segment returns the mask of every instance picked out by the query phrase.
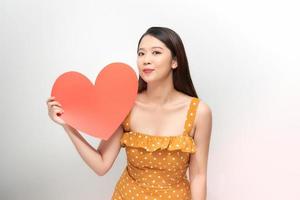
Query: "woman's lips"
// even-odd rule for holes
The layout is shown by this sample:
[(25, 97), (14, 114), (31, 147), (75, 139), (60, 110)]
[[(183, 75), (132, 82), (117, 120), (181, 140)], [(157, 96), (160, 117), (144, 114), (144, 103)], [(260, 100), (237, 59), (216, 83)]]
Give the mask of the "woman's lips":
[(153, 71), (155, 70), (153, 69), (144, 69), (143, 71), (144, 73), (149, 74)]

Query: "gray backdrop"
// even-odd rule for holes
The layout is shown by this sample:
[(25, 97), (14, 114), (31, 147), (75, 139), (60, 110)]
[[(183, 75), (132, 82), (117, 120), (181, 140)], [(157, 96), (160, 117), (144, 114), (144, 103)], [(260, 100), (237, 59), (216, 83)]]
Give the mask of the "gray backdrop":
[[(55, 79), (64, 72), (72, 70), (81, 72), (94, 81), (101, 68), (114, 61), (126, 62), (136, 69), (136, 48), (139, 37), (149, 26), (165, 26), (174, 29), (181, 37), (185, 45), (194, 84), (199, 95), (211, 108), (213, 113), (213, 123), (208, 170), (208, 200), (261, 200), (265, 199), (280, 200), (284, 199), (293, 200), (300, 199), (299, 185), (300, 167), (299, 153), (300, 149), (299, 115), (300, 111), (299, 49), (300, 41), (299, 15), (297, 1), (256, 0), (248, 1), (221, 0), (199, 1), (178, 1), (174, 0), (156, 1), (61, 1), (34, 1), (0, 0), (0, 7), (1, 99), (0, 180), (0, 199), (57, 200), (78, 200), (82, 199), (99, 200), (109, 199), (120, 175), (126, 164), (125, 151), (122, 149), (114, 165), (107, 175), (102, 177), (97, 176), (81, 159), (67, 135), (61, 127), (50, 120), (47, 113), (46, 100), (50, 95), (50, 90)], [(82, 134), (95, 148), (100, 141)]]

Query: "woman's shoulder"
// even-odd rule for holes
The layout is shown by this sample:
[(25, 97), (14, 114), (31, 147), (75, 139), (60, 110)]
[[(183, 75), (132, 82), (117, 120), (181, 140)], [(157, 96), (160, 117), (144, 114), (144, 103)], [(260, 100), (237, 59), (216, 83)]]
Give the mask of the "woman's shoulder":
[(199, 125), (199, 121), (201, 118), (201, 122), (204, 119), (211, 118), (212, 116), (212, 111), (210, 107), (206, 102), (199, 98), (198, 97), (199, 101), (196, 111), (195, 118), (195, 122), (196, 126)]
[(181, 93), (180, 95), (182, 96), (182, 100), (184, 101), (191, 102), (192, 99), (196, 99), (198, 104), (196, 110), (195, 121), (197, 122), (199, 118), (203, 117), (204, 116), (208, 116), (212, 114), (211, 108), (210, 107), (207, 102), (206, 102), (202, 99), (203, 98), (190, 96), (186, 94), (179, 92)]

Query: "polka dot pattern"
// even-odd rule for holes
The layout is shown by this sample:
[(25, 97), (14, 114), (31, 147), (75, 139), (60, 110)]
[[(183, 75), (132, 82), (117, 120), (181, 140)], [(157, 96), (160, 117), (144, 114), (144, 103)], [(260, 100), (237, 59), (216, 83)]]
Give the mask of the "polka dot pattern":
[(142, 133), (130, 131), (128, 120), (124, 120), (124, 129), (128, 132), (124, 132), (120, 142), (122, 147), (125, 147), (127, 159), (127, 165), (116, 185), (115, 190), (112, 196), (112, 200), (116, 200), (120, 199), (125, 200), (145, 200), (163, 200), (170, 199), (191, 200), (191, 195), (189, 182), (186, 174), (191, 153), (195, 153), (196, 149), (196, 146), (193, 139), (189, 134), (194, 120), (195, 112), (200, 99), (196, 97), (192, 98), (185, 123), (185, 129), (182, 135), (178, 136), (153, 136)]

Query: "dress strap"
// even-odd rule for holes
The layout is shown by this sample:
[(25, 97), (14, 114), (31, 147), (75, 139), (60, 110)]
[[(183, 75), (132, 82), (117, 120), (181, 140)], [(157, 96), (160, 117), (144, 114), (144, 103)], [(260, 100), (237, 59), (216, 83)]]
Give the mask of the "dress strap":
[(188, 111), (186, 116), (186, 120), (185, 122), (183, 135), (189, 135), (190, 130), (191, 131), (193, 123), (195, 118), (197, 107), (199, 103), (202, 100), (196, 97), (193, 97), (190, 103)]
[(129, 132), (130, 130), (130, 117), (131, 111), (130, 111), (123, 122), (123, 127), (125, 131), (125, 132)]

